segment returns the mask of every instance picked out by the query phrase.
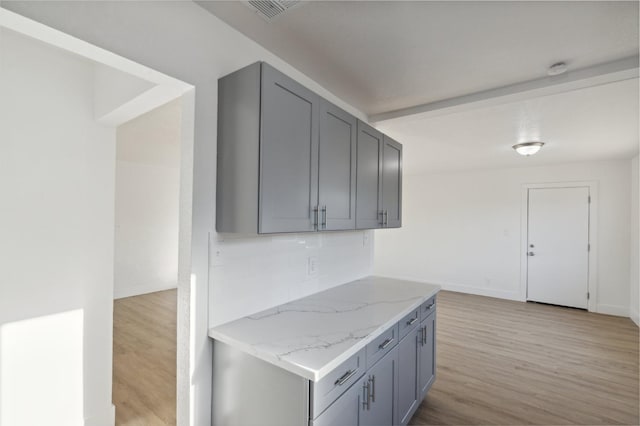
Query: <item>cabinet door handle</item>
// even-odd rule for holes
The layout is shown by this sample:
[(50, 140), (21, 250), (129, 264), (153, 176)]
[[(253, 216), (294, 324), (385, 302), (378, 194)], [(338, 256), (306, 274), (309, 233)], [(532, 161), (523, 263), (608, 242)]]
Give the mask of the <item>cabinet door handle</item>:
[(415, 317), (410, 320), (406, 322), (406, 326), (407, 325), (409, 326), (414, 324), (418, 319)]
[(386, 210), (384, 210), (384, 225), (385, 227), (388, 226), (388, 211)]
[(322, 228), (325, 229), (326, 229), (327, 221), (327, 209), (326, 205), (322, 207), (322, 212), (323, 216), (322, 221)]
[(363, 403), (362, 401), (363, 406), (363, 410), (365, 409), (368, 411), (370, 408), (370, 401), (369, 403), (370, 393), (369, 383), (368, 381), (364, 383), (363, 384)]
[(381, 210), (378, 215), (381, 217), (380, 225), (383, 226), (384, 226), (384, 210)]
[(358, 369), (353, 369), (355, 370), (348, 370), (345, 374), (335, 381), (334, 385), (341, 386), (346, 382), (356, 373)]
[(427, 327), (426, 325), (423, 329), (424, 341), (425, 346), (427, 343)]
[(386, 339), (383, 343), (379, 345), (379, 349), (386, 349), (394, 340), (394, 338), (389, 338), (391, 339)]
[(313, 216), (314, 214), (313, 224), (314, 230), (318, 230), (318, 213), (319, 209), (316, 205), (313, 209)]
[(370, 377), (369, 380), (371, 383), (371, 395), (370, 393), (371, 398), (371, 402), (375, 402), (375, 375), (374, 375)]

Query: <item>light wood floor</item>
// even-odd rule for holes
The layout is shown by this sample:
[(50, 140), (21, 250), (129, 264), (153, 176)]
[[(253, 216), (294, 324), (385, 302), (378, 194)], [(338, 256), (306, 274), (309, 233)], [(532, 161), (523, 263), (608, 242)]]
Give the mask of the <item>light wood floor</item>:
[[(527, 424), (550, 425), (573, 424), (584, 425), (639, 424), (638, 329), (629, 319), (588, 313), (583, 311), (536, 304), (529, 304), (441, 291), (438, 301), (437, 326), (437, 380), (411, 422), (415, 425), (518, 425)], [(175, 290), (116, 300), (114, 312), (114, 400), (118, 425), (175, 425), (175, 342), (176, 295)]]
[(571, 424), (588, 425), (639, 424), (639, 375), (638, 328), (629, 319), (589, 313), (583, 311), (538, 304), (516, 302), (441, 291), (438, 301), (437, 322), (437, 380), (411, 421), (413, 425), (436, 424), (456, 425), (487, 424), (517, 425), (526, 424), (551, 425)]
[(113, 402), (116, 407), (116, 425), (137, 426), (175, 425), (176, 375), (176, 289), (121, 299), (114, 301), (113, 370)]

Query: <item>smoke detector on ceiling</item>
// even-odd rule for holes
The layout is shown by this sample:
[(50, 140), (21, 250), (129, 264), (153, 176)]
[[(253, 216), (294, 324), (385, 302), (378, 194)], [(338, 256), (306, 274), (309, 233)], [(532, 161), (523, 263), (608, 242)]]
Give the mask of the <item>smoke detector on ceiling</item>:
[(562, 74), (566, 72), (567, 71), (567, 67), (566, 63), (562, 62), (557, 62), (559, 63), (555, 63), (548, 68), (547, 73), (550, 76), (554, 76)]
[(243, 3), (255, 12), (259, 16), (265, 20), (271, 22), (289, 10), (303, 3), (301, 0), (251, 0), (243, 2)]

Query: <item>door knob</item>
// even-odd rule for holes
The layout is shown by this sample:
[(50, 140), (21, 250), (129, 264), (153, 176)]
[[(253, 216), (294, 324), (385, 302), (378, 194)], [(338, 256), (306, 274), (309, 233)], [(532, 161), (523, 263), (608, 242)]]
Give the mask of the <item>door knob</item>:
[(527, 255), (530, 256), (534, 256), (535, 255), (534, 252), (528, 252)]

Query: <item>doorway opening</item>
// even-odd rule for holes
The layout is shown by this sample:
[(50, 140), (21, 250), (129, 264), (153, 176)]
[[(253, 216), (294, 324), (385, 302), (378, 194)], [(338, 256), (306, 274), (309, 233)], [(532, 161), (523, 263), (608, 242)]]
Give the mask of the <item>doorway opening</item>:
[(116, 408), (116, 424), (176, 424), (176, 327), (177, 311), (179, 210), (181, 121), (182, 110), (181, 99), (176, 99), (120, 125), (116, 133), (114, 277), (113, 354), (113, 402)]
[[(182, 348), (177, 358), (188, 359), (189, 337), (189, 315), (191, 220), (193, 165), (194, 86), (21, 16), (0, 8), (0, 45), (2, 52), (0, 87), (0, 157), (4, 199), (11, 207), (0, 247), (11, 286), (20, 291), (4, 292), (3, 302), (12, 309), (0, 309), (0, 422), (59, 425), (82, 424), (129, 424), (118, 416), (136, 398), (130, 393), (114, 406), (112, 393), (119, 385), (119, 379), (111, 377), (115, 350), (124, 356), (123, 370), (128, 380), (146, 381), (154, 390), (143, 397), (152, 398), (161, 388), (174, 414), (161, 415), (163, 422), (141, 420), (146, 424), (175, 423), (176, 382), (187, 383), (188, 369), (176, 369), (176, 350)], [(155, 301), (150, 304), (159, 310), (150, 317), (168, 328), (162, 332), (146, 332), (164, 342), (166, 372), (147, 363), (146, 370), (135, 366), (137, 353), (127, 352), (113, 342), (114, 298), (168, 288), (168, 302)], [(163, 112), (169, 115), (155, 122), (172, 123), (172, 145), (161, 150), (157, 143), (168, 129), (152, 126), (154, 147), (127, 144), (116, 150), (121, 134), (132, 133), (130, 140), (141, 140), (134, 125)], [(124, 321), (127, 326), (149, 326), (149, 322), (140, 316)], [(130, 338), (149, 352), (155, 350), (141, 339)], [(151, 246), (155, 251), (150, 261), (141, 257)], [(169, 384), (153, 387), (162, 373)], [(34, 337), (34, 320), (45, 339)], [(24, 357), (22, 353), (38, 355), (36, 363)], [(140, 277), (154, 275), (150, 285)], [(121, 285), (127, 279), (133, 290)]]
[(573, 183), (539, 184), (525, 185), (523, 189), (523, 212), (522, 233), (523, 237), (522, 260), (522, 275), (524, 286), (524, 299), (528, 301), (587, 310), (595, 310), (596, 287), (594, 254), (595, 250), (595, 216), (596, 186), (593, 182), (577, 182)]

